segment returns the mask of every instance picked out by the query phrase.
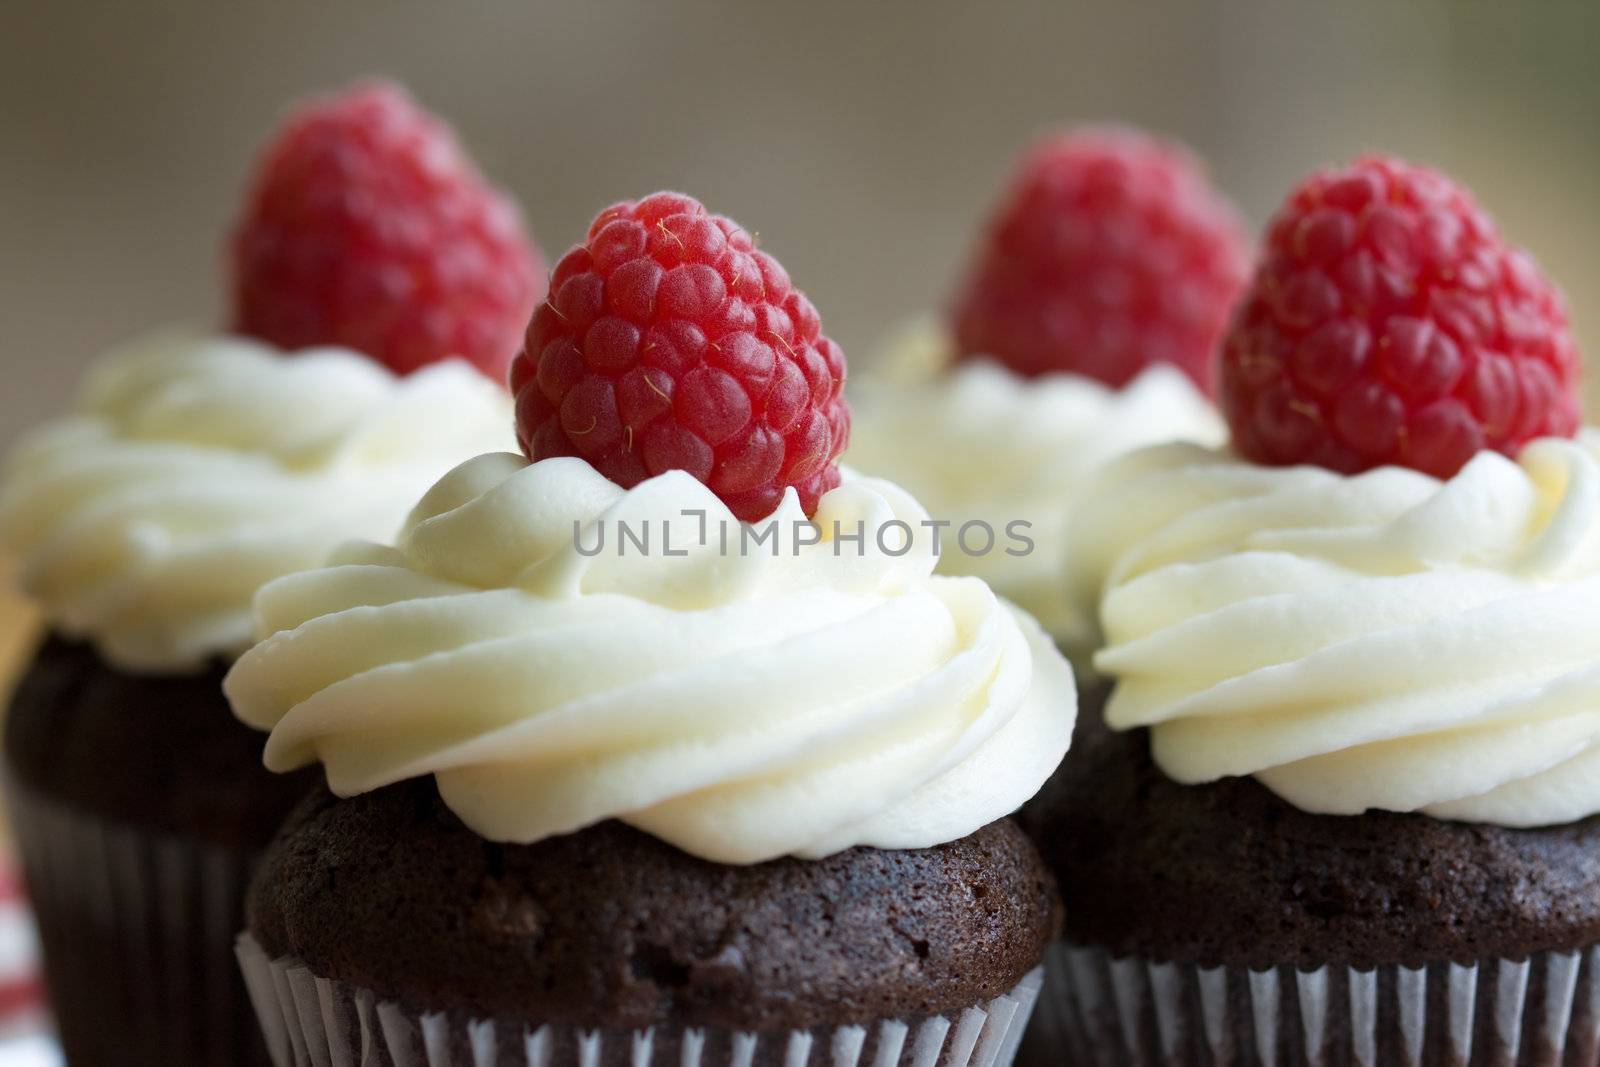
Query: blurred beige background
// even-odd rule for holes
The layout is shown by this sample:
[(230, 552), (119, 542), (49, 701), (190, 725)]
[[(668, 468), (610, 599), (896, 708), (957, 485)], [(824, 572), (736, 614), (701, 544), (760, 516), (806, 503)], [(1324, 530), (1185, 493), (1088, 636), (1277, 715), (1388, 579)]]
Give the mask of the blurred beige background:
[(940, 300), (1012, 154), (1040, 128), (1117, 117), (1187, 138), (1257, 223), (1303, 170), (1377, 147), (1438, 164), (1463, 178), (1569, 290), (1581, 334), (1600, 346), (1600, 317), (1587, 298), (1600, 279), (1600, 199), (1592, 192), (1600, 151), (1600, 81), (1591, 52), (1600, 34), (1600, 5), (1571, 0), (1505, 4), (1484, 0), (1306, 5), (1270, 2), (979, 4), (623, 0), (573, 3), (276, 0), (265, 4), (66, 2), (9, 5), (0, 45), (0, 256), (1, 448), (24, 426), (62, 407), (87, 358), (117, 339), (170, 321), (217, 322), (219, 244), (255, 146), (289, 100), (375, 72), (397, 76), (455, 125), (488, 172), (520, 196), (546, 254), (559, 255), (604, 202), (666, 186), (684, 188), (755, 229), (822, 309), (828, 328), (861, 363), (894, 320)]

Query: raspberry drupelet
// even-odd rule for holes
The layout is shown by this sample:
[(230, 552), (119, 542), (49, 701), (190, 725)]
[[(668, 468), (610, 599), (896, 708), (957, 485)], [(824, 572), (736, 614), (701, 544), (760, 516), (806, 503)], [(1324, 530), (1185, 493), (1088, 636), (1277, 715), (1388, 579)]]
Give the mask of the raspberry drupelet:
[(592, 222), (585, 240), (562, 257), (551, 274), (548, 299), (536, 309), (512, 371), (519, 440), (530, 460), (569, 455), (582, 457), (624, 488), (671, 469), (682, 469), (709, 486), (743, 522), (764, 519), (776, 508), (786, 487), (794, 488), (807, 515), (813, 514), (820, 496), (840, 482), (836, 459), (848, 440), (850, 417), (842, 393), (847, 367), (840, 347), (821, 333), (818, 313), (774, 258), (756, 248), (749, 232), (685, 195), (664, 192), (606, 208)]
[(444, 124), (417, 106), (399, 86), (375, 81), (305, 105), (291, 115), (261, 156), (246, 206), (232, 239), (234, 329), (290, 350), (331, 344), (357, 349), (401, 374), (452, 356), (465, 360), (501, 383), (535, 302), (543, 295), (544, 263), (524, 231), (514, 202), (487, 184)]
[(959, 354), (992, 358), (1024, 376), (1070, 371), (1120, 388), (1151, 364), (1169, 363), (1185, 372), (1207, 396), (1213, 392), (1216, 343), (1246, 276), (1247, 246), (1236, 210), (1209, 183), (1199, 162), (1182, 147), (1130, 128), (1093, 128), (1043, 139), (1022, 160), (978, 250), (953, 306), (953, 329)]
[(1467, 191), (1434, 171), (1390, 158), (1373, 156), (1311, 176), (1292, 192), (1271, 223), (1256, 274), (1226, 335), (1222, 357), (1220, 402), (1240, 454), (1264, 464), (1313, 463), (1346, 473), (1394, 463), (1446, 478), (1482, 449), (1514, 455), (1531, 439), (1572, 435), (1580, 424), (1579, 359), (1561, 296), (1526, 253), (1506, 243)]

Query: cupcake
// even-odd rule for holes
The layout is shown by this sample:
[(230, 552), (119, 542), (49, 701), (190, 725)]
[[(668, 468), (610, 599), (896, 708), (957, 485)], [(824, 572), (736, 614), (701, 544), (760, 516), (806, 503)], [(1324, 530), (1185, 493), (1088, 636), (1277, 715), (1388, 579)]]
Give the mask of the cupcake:
[(233, 245), (235, 334), (171, 331), (142, 339), (94, 363), (72, 412), (27, 437), (8, 458), (0, 485), (0, 543), (20, 561), (21, 586), (40, 604), (50, 631), (17, 688), (7, 720), (5, 762), (11, 809), (42, 934), (48, 984), (65, 1052), (73, 1064), (246, 1064), (266, 1061), (231, 954), (249, 871), (285, 815), (316, 781), (314, 773), (277, 777), (260, 768), (260, 737), (232, 718), (219, 686), (227, 666), (251, 642), (250, 600), (263, 582), (320, 563), (343, 540), (391, 536), (425, 487), (463, 459), (512, 440), (504, 428), (512, 402), (501, 385), (523, 316), (537, 297), (535, 257), (508, 202), (484, 184), (445, 130), (391, 86), (371, 85), (310, 105), (291, 119), (267, 151)]
[(1221, 394), (1234, 449), (1171, 445), (1136, 453), (1106, 468), (1072, 532), (1079, 580), (1099, 588), (1107, 646), (1096, 659), (1116, 688), (1031, 822), (1075, 907), (1049, 981), (1047, 1055), (1096, 1049), (1102, 1062), (1166, 1064), (1564, 1064), (1597, 1062), (1600, 990), (1600, 431), (1578, 428), (1578, 360), (1561, 299), (1525, 254), (1507, 245), (1467, 193), (1436, 173), (1383, 157), (1307, 178), (1272, 221), (1260, 268), (1225, 341)]
[(1093, 129), (1043, 139), (1024, 157), (968, 271), (947, 324), (916, 323), (885, 353), (877, 381), (862, 390), (848, 463), (904, 485), (940, 520), (949, 521), (941, 547), (941, 570), (977, 576), (1034, 615), (1082, 667), (1095, 643), (1093, 603), (1068, 596), (1065, 525), (1091, 475), (1106, 460), (1137, 447), (1173, 439), (1220, 445), (1226, 432), (1211, 403), (1216, 340), (1245, 278), (1245, 246), (1235, 211), (1208, 183), (1198, 162), (1182, 148), (1129, 129)]
[(1039, 960), (1058, 929), (1058, 898), (1041, 858), (1009, 815), (1041, 785), (1066, 751), (1077, 706), (1070, 667), (1035, 623), (974, 578), (936, 576), (925, 511), (893, 484), (839, 473), (835, 460), (848, 433), (843, 354), (820, 331), (815, 309), (745, 231), (684, 195), (662, 193), (607, 209), (558, 265), (512, 373), (524, 454), (488, 453), (456, 467), (422, 498), (392, 547), (361, 543), (340, 549), (327, 567), (273, 581), (256, 598), (259, 643), (238, 660), (224, 687), (241, 720), (267, 731), (266, 765), (284, 772), (320, 762), (328, 783), (292, 816), (256, 876), (239, 957), (278, 1062), (531, 1065), (1010, 1064), (1037, 990)]

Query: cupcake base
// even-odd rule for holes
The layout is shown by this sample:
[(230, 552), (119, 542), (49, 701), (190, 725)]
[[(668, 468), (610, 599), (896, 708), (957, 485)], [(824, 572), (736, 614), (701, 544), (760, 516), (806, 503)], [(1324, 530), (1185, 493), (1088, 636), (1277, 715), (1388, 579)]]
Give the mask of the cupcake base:
[(1597, 1064), (1600, 1021), (1600, 939), (1600, 818), (1531, 830), (1449, 822), (1415, 814), (1316, 815), (1295, 808), (1252, 779), (1234, 778), (1193, 786), (1173, 782), (1151, 762), (1146, 732), (1110, 733), (1092, 704), (1081, 717), (1071, 754), (1023, 819), (1071, 900), (1064, 942), (1051, 950), (1039, 1021), (1021, 1057), (1026, 1064), (1320, 1067), (1442, 1067)]
[(263, 861), (250, 893), (247, 930), (272, 958), (293, 958), (314, 972), (400, 1003), (477, 1019), (513, 1019), (632, 1032), (666, 1025), (726, 1032), (785, 1033), (871, 1020), (946, 1017), (1001, 996), (1037, 967), (1059, 928), (1057, 897), (1037, 852), (1016, 825), (1003, 819), (952, 843), (915, 850), (850, 849), (819, 860), (779, 859), (752, 865), (721, 865), (700, 859), (616, 821), (526, 844), (489, 842), (470, 830), (443, 804), (432, 778), (419, 778), (342, 800), (319, 788), (294, 812)]
[(1151, 762), (1146, 732), (1109, 733), (1086, 708), (1066, 762), (1024, 813), (1026, 824), (1072, 905), (1066, 913), (1065, 939), (1127, 957), (1263, 969), (1286, 964), (1308, 970), (1332, 963), (1364, 968), (1445, 960), (1525, 959), (1537, 953), (1571, 951), (1600, 942), (1600, 815), (1562, 826), (1522, 829), (1446, 821), (1418, 814), (1371, 811), (1358, 815), (1324, 815), (1300, 811), (1250, 778), (1227, 778), (1198, 786), (1171, 781)]
[(1303, 970), (1288, 966), (1257, 970), (1239, 966), (1204, 967), (1113, 956), (1103, 950), (1062, 944), (1051, 950), (1044, 993), (1025, 1063), (1127, 1067), (1227, 1067), (1258, 1064), (1267, 1067), (1551, 1067), (1595, 1063), (1600, 1057), (1600, 947), (1569, 953), (1540, 952), (1526, 959), (1361, 968), (1334, 966)]
[(82, 813), (12, 782), (7, 795), (39, 931), (47, 985), (61, 1043), (72, 1067), (260, 1065), (268, 1062), (229, 952), (254, 858), (244, 853), (170, 835), (117, 825)]
[(267, 1059), (231, 951), (251, 870), (279, 821), (315, 780), (314, 775), (274, 776), (260, 766), (261, 736), (234, 720), (220, 692), (221, 667), (182, 677), (133, 676), (110, 667), (88, 646), (53, 637), (45, 642), (15, 692), (6, 724), (6, 786), (28, 894), (39, 926), (46, 985), (64, 1050), (72, 1067), (206, 1067), (266, 1064)]
[(1040, 989), (1041, 970), (1032, 971), (1012, 991), (961, 1011), (910, 1022), (883, 1020), (857, 1025), (770, 1032), (659, 1025), (639, 1029), (595, 1028), (472, 1017), (457, 1012), (431, 1011), (384, 999), (372, 991), (318, 975), (290, 956), (272, 960), (253, 937), (244, 933), (237, 942), (239, 963), (277, 1067), (703, 1067), (1006, 1067), (1012, 1062)]

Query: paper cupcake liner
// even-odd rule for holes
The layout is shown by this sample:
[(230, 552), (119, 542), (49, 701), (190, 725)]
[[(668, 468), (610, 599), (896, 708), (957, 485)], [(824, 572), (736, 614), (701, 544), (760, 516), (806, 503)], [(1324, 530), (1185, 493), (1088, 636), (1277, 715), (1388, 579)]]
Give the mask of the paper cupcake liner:
[(200, 842), (116, 823), (73, 809), (11, 781), (7, 783), (10, 812), (20, 849), (26, 886), (39, 929), (47, 990), (64, 1050), (73, 1066), (161, 1064), (165, 1067), (263, 1066), (269, 1062), (233, 959), (233, 941), (241, 916), (253, 857)]
[(771, 1033), (660, 1026), (642, 1030), (592, 1029), (561, 1025), (530, 1026), (520, 1021), (468, 1018), (455, 1013), (419, 1011), (381, 998), (371, 991), (316, 974), (293, 958), (272, 959), (247, 932), (238, 937), (236, 954), (277, 1067), (699, 1067), (1008, 1067), (1012, 1062), (1042, 984), (1042, 967), (1030, 973), (1011, 992), (958, 1013), (911, 1022), (884, 1020), (865, 1025)]
[(1414, 968), (1391, 965), (1366, 970), (1330, 965), (1308, 971), (1285, 966), (1259, 971), (1238, 967), (1209, 968), (1112, 956), (1100, 949), (1057, 944), (1047, 958), (1045, 986), (1028, 1052), (1035, 1063), (1136, 1067), (1140, 1065), (1302, 1067), (1516, 1067), (1590, 1065), (1600, 1062), (1600, 945), (1569, 953), (1543, 952), (1522, 960), (1490, 959), (1466, 965), (1445, 961)]

